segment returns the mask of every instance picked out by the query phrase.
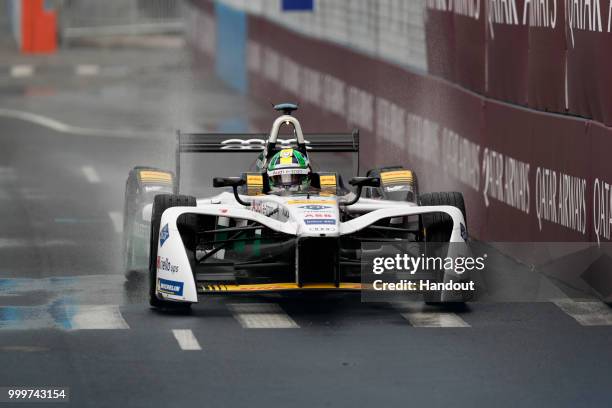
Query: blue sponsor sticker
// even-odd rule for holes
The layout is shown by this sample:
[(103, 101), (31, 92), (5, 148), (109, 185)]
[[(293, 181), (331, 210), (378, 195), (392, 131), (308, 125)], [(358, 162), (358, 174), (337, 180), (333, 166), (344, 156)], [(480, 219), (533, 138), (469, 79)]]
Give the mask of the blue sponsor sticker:
[(165, 279), (159, 278), (159, 292), (160, 292), (172, 295), (181, 296), (183, 295), (183, 289), (184, 283)]
[(282, 0), (282, 11), (313, 11), (314, 7), (314, 0)]
[(160, 247), (163, 246), (163, 245), (169, 237), (169, 231), (168, 224), (165, 224), (163, 228), (161, 229), (159, 237), (160, 245)]
[(305, 206), (300, 206), (299, 208), (312, 211), (318, 211), (327, 210), (333, 207), (322, 205), (303, 205)]
[(466, 242), (468, 239), (468, 234), (467, 229), (463, 223), (460, 223), (460, 228), (461, 236)]
[(307, 219), (303, 221), (306, 223), (304, 224), (311, 225), (335, 225), (337, 220), (333, 219)]

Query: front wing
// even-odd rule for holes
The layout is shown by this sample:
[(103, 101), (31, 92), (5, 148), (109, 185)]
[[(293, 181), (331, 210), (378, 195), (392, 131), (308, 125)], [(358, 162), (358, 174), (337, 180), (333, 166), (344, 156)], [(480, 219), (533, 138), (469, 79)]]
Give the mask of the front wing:
[[(461, 225), (465, 223), (460, 209), (450, 206), (401, 206), (377, 209), (348, 221), (340, 223), (338, 233), (334, 236), (320, 237), (307, 231), (301, 223), (293, 221), (282, 222), (243, 208), (212, 204), (195, 207), (175, 207), (167, 209), (162, 215), (158, 245), (156, 292), (159, 297), (165, 300), (181, 302), (198, 302), (198, 293), (269, 292), (304, 290), (362, 290), (361, 284), (357, 281), (344, 282), (338, 274), (330, 275), (330, 279), (323, 282), (308, 282), (308, 271), (299, 269), (302, 263), (297, 262), (284, 271), (282, 278), (275, 282), (254, 283), (250, 282), (242, 284), (226, 280), (212, 281), (202, 281), (198, 279), (199, 274), (192, 267), (194, 260), (189, 256), (176, 221), (184, 214), (191, 214), (250, 222), (281, 235), (288, 240), (316, 242), (320, 239), (334, 240), (361, 231), (381, 220), (393, 218), (443, 212), (450, 216), (453, 221), (453, 228), (449, 242), (465, 242), (461, 234)], [(320, 253), (314, 256), (326, 257)], [(295, 250), (298, 259), (299, 250)]]

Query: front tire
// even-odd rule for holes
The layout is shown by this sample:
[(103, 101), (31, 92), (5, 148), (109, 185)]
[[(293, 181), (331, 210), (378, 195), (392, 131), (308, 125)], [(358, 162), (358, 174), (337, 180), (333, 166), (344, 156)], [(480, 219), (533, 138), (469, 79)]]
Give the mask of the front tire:
[[(453, 223), (452, 219), (447, 213), (431, 213), (422, 215), (422, 220), (423, 234), (427, 242), (448, 242), (452, 233)], [(464, 199), (462, 193), (458, 192), (436, 192), (432, 193), (421, 194), (419, 201), (420, 206), (453, 206), (457, 208), (462, 212), (464, 219), (466, 231), (467, 233), (467, 220)]]
[(150, 306), (157, 308), (162, 308), (176, 310), (187, 310), (191, 307), (191, 303), (183, 302), (172, 302), (159, 299), (156, 292), (157, 276), (157, 257), (160, 227), (162, 214), (167, 209), (173, 207), (180, 207), (184, 206), (195, 207), (196, 203), (195, 197), (182, 195), (168, 194), (155, 195), (153, 205), (151, 219), (150, 245), (149, 262), (149, 288)]
[[(453, 220), (447, 213), (430, 213), (428, 214), (423, 214), (421, 218), (422, 222), (422, 235), (425, 242), (449, 242), (452, 233), (453, 225)], [(421, 194), (419, 198), (419, 205), (424, 206), (440, 206), (444, 205), (453, 206), (459, 209), (462, 213), (464, 218), (466, 233), (467, 235), (467, 222), (465, 205), (462, 193), (458, 192), (435, 192), (431, 193)], [(435, 291), (425, 293), (425, 303), (428, 305), (435, 305), (435, 306), (452, 304), (456, 306), (464, 305), (465, 301), (446, 302), (442, 301), (442, 291)]]

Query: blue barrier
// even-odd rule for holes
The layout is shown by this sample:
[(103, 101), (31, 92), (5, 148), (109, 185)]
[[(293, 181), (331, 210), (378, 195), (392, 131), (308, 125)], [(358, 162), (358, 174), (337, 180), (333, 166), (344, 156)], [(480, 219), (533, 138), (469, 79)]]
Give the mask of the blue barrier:
[(246, 58), (247, 28), (247, 18), (245, 13), (216, 1), (215, 8), (217, 27), (216, 59), (215, 66), (217, 75), (233, 88), (245, 94), (248, 89)]

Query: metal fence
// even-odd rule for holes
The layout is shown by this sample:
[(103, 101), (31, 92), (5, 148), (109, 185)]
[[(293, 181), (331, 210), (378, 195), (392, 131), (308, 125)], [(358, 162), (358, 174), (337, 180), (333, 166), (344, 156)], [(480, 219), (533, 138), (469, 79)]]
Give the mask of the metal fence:
[(56, 3), (60, 18), (59, 26), (61, 39), (69, 39), (87, 36), (121, 35), (130, 34), (146, 34), (180, 32), (184, 29), (182, 0), (60, 0)]
[(234, 8), (258, 15), (311, 37), (319, 38), (341, 44), (380, 58), (423, 71), (427, 71), (427, 57), (425, 43), (425, 0), (316, 0), (313, 12), (282, 12), (281, 0), (218, 0)]
[(0, 0), (0, 34), (4, 36), (5, 35), (9, 35), (11, 32), (11, 16), (13, 12), (13, 6), (10, 0)]

